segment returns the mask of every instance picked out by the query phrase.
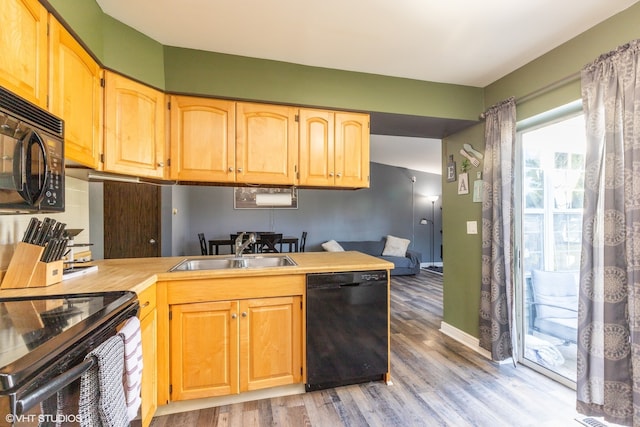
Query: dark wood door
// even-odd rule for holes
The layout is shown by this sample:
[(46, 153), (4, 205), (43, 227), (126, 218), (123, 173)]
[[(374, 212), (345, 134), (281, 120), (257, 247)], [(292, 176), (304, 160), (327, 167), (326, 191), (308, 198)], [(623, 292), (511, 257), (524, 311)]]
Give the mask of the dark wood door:
[(161, 255), (160, 244), (160, 187), (153, 185), (105, 181), (104, 186), (104, 259), (143, 257), (156, 257)]

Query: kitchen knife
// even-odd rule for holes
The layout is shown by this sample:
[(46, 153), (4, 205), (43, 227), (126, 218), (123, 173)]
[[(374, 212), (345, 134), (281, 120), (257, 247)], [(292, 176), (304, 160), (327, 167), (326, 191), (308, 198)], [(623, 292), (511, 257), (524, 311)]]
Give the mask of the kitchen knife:
[(68, 242), (68, 239), (64, 238), (60, 238), (57, 245), (55, 254), (54, 255), (53, 261), (61, 260), (66, 250)]
[(51, 226), (52, 227), (56, 221), (50, 218), (44, 218), (37, 242), (35, 243), (41, 246), (44, 246), (50, 237)]
[(31, 234), (29, 238), (29, 243), (34, 244), (35, 244), (35, 240), (36, 236), (39, 231), (41, 227), (41, 223), (39, 220), (36, 225), (33, 229)]
[(43, 223), (39, 220), (38, 226), (34, 231), (29, 243), (37, 245), (40, 239), (41, 234), (43, 230)]
[(30, 221), (24, 234), (23, 239), (22, 241), (26, 243), (30, 243), (32, 236), (37, 230), (39, 225), (39, 221), (37, 218), (33, 217), (30, 220)]
[(47, 263), (51, 257), (51, 253), (52, 254), (54, 249), (51, 241), (45, 247), (45, 248), (41, 256), (40, 262), (41, 261)]
[(66, 227), (66, 225), (67, 224), (58, 222), (55, 226), (52, 235), (52, 237), (60, 239), (64, 237), (64, 231)]

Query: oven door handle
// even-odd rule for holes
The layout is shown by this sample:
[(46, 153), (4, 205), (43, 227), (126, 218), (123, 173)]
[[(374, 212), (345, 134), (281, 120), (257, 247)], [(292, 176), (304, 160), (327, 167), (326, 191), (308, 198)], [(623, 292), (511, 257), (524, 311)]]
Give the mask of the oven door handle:
[(81, 376), (95, 364), (95, 359), (90, 357), (79, 364), (50, 380), (45, 385), (26, 395), (16, 402), (16, 409), (17, 415), (24, 414), (37, 404), (45, 400), (57, 392), (63, 389)]

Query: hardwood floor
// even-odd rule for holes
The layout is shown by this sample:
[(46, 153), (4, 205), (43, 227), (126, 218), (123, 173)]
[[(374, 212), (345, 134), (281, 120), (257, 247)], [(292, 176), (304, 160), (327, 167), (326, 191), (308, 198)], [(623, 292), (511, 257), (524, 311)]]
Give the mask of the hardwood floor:
[(297, 395), (224, 406), (154, 418), (151, 427), (212, 426), (311, 426), (316, 427), (365, 426), (576, 426), (575, 392), (523, 366), (501, 365), (491, 362), (472, 350), (439, 332), (442, 315), (442, 277), (434, 273), (424, 271), (416, 276), (393, 277), (391, 295), (391, 374), (393, 386), (379, 382), (348, 386)]

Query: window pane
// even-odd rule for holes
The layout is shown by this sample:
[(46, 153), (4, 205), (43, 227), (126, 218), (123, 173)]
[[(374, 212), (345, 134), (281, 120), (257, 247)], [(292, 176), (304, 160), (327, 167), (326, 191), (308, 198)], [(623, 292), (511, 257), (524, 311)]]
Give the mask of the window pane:
[(567, 214), (557, 213), (553, 215), (554, 239), (554, 262), (556, 271), (578, 271), (580, 266), (581, 240), (582, 217), (581, 213)]
[(527, 214), (524, 216), (523, 227), (523, 255), (524, 271), (530, 271), (534, 269), (543, 269), (543, 250), (544, 244), (542, 232), (544, 215), (542, 214)]

